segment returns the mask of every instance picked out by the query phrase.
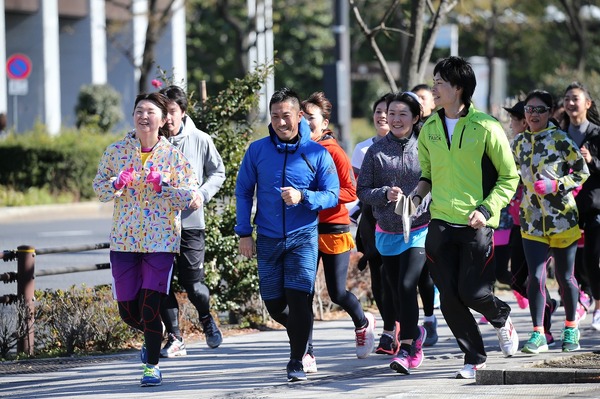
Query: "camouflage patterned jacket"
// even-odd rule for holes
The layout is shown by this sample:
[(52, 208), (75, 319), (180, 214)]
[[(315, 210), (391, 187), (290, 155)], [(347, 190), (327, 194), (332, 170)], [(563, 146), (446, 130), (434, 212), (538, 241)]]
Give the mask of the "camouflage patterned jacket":
[[(512, 145), (515, 158), (523, 184), (523, 196), (520, 208), (520, 216), (521, 230), (529, 235), (538, 236), (548, 236), (563, 232), (578, 225), (578, 212), (572, 191), (583, 183), (589, 177), (589, 170), (578, 148), (565, 132), (551, 124), (548, 128), (538, 132), (526, 131), (516, 136)], [(550, 179), (558, 181), (557, 192), (544, 195), (537, 194), (533, 184), (539, 179)]]

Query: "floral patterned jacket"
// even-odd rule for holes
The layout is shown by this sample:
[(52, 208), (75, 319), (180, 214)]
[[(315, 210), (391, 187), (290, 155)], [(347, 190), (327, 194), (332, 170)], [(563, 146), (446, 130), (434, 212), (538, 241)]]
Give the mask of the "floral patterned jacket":
[[(128, 252), (168, 252), (179, 253), (181, 228), (180, 210), (185, 209), (199, 189), (199, 184), (193, 169), (183, 154), (162, 136), (143, 166), (141, 156), (141, 145), (134, 132), (129, 132), (125, 138), (108, 146), (101, 159), (96, 176), (93, 182), (93, 188), (101, 202), (108, 202), (114, 199), (113, 223), (110, 238), (110, 250)], [(131, 168), (135, 170), (133, 183), (120, 190), (116, 190), (113, 185), (120, 171)], [(156, 193), (146, 178), (152, 166), (162, 175), (162, 192)]]
[[(520, 217), (521, 229), (524, 233), (535, 236), (548, 236), (563, 232), (578, 225), (578, 211), (572, 191), (581, 185), (589, 177), (589, 170), (578, 148), (565, 132), (552, 124), (547, 128), (538, 132), (526, 131), (516, 136), (513, 142), (513, 153), (520, 173), (523, 186), (523, 197), (520, 206)], [(557, 180), (557, 192), (544, 195), (538, 194), (534, 188), (534, 182), (543, 179)]]

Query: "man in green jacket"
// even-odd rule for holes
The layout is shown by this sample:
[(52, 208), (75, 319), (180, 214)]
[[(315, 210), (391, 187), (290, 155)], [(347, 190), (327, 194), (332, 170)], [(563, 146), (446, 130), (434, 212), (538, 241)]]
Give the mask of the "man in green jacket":
[(510, 306), (494, 296), (492, 289), (495, 278), (493, 256), (493, 229), (498, 226), (500, 211), (511, 200), (519, 180), (508, 140), (500, 124), (492, 117), (474, 108), (470, 102), (476, 85), (475, 74), (470, 64), (460, 57), (449, 57), (439, 62), (434, 69), (433, 96), (439, 111), (428, 118), (419, 135), (419, 157), (422, 173), (418, 187), (412, 197), (415, 205), (419, 205), (425, 195), (432, 192), (431, 220), (425, 246), (432, 277), (441, 294), (441, 310), (461, 349), (465, 354), (463, 369), (456, 373), (457, 378), (475, 378), (476, 371), (485, 367), (487, 357), (480, 331), (470, 309), (483, 314), (497, 330), (501, 350), (506, 357), (512, 356), (518, 348), (518, 338), (510, 318)]

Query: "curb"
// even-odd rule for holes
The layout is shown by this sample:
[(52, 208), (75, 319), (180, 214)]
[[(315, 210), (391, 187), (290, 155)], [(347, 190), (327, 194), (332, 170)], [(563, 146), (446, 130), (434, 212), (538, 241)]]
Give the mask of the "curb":
[(112, 202), (104, 203), (97, 201), (84, 202), (60, 204), (37, 205), (31, 206), (5, 207), (0, 207), (0, 222), (5, 221), (11, 221), (27, 219), (31, 220), (38, 219), (46, 219), (53, 218), (59, 215), (66, 217), (81, 217), (83, 214), (86, 217), (103, 217), (112, 215), (113, 206)]
[(504, 369), (485, 369), (479, 370), (476, 374), (476, 385), (507, 385), (530, 384), (560, 384), (583, 383), (600, 383), (600, 369), (570, 369), (566, 368), (546, 369), (521, 369), (508, 370)]

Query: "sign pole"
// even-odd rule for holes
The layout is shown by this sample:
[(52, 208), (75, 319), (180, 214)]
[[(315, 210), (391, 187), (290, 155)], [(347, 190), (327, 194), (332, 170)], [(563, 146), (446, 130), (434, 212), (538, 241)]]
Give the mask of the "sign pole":
[(18, 97), (17, 95), (13, 95), (13, 119), (14, 131), (17, 132), (18, 130), (18, 112), (17, 107), (18, 101)]
[(31, 73), (32, 69), (32, 63), (30, 59), (26, 54), (17, 53), (10, 56), (7, 60), (6, 65), (7, 75), (9, 78), (8, 94), (13, 96), (13, 121), (14, 131), (18, 132), (18, 95), (27, 95), (28, 91), (28, 83), (27, 79)]

